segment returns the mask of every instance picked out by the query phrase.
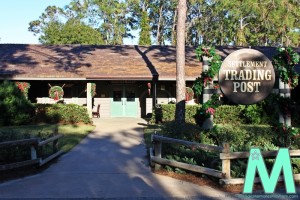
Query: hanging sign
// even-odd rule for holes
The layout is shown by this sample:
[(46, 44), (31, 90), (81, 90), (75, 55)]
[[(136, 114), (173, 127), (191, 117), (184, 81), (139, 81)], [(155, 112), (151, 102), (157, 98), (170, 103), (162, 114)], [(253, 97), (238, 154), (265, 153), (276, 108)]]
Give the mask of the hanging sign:
[(245, 104), (243, 105), (253, 104), (263, 100), (271, 93), (275, 82), (275, 74), (272, 63), (265, 55), (260, 52), (256, 50), (250, 49), (242, 49), (234, 52), (227, 56), (223, 62), (220, 69), (219, 74), (219, 82), (221, 90), (228, 99), (237, 104)]

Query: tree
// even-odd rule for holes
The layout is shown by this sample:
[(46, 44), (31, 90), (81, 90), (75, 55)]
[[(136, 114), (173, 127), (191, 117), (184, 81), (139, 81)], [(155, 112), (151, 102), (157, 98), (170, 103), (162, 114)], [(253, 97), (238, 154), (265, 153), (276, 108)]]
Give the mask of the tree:
[[(29, 23), (29, 31), (41, 36), (40, 40), (43, 42), (48, 40), (48, 35), (55, 39), (55, 41), (59, 38), (64, 41), (67, 40), (68, 44), (73, 43), (67, 39), (71, 37), (73, 41), (80, 42), (83, 38), (73, 38), (76, 36), (76, 32), (70, 32), (71, 36), (64, 32), (62, 35), (59, 30), (77, 31), (83, 29), (84, 33), (79, 32), (78, 35), (85, 34), (85, 32), (91, 32), (93, 38), (91, 44), (95, 44), (96, 39), (102, 38), (97, 44), (119, 45), (122, 44), (125, 37), (132, 37), (130, 31), (136, 23), (130, 12), (129, 0), (124, 1), (110, 0), (73, 0), (71, 3), (63, 8), (52, 6), (47, 7), (44, 13), (36, 20)], [(91, 43), (88, 41), (84, 40), (84, 43)], [(54, 39), (49, 40), (51, 43)], [(67, 38), (60, 38), (65, 36)]]
[(33, 118), (35, 112), (34, 107), (31, 103), (19, 89), (14, 82), (11, 82), (5, 81), (0, 84), (0, 113), (1, 111), (0, 120), (0, 127), (3, 126), (19, 125), (26, 124), (30, 123)]
[(74, 20), (70, 20), (64, 24), (62, 23), (56, 22), (52, 22), (48, 23), (45, 27), (43, 31), (43, 34), (40, 36), (39, 41), (43, 44), (86, 44), (99, 45), (104, 44), (102, 36), (99, 32), (91, 27), (84, 24), (77, 20), (73, 19)]
[[(30, 22), (29, 31), (30, 31), (37, 35), (38, 34), (40, 35), (39, 40), (42, 44), (104, 44), (102, 36), (100, 32), (90, 26), (86, 25), (85, 23), (80, 21), (81, 17), (71, 12), (69, 7), (66, 8), (66, 10), (53, 6), (50, 6), (46, 8), (45, 12), (41, 15), (39, 20), (37, 20)], [(65, 23), (61, 21), (66, 21)]]
[(143, 11), (141, 20), (140, 25), (140, 30), (141, 28), (139, 40), (139, 45), (151, 45), (151, 38), (150, 34), (151, 28), (150, 28), (148, 15), (146, 11)]
[(180, 124), (181, 124), (185, 122), (185, 91), (186, 87), (185, 82), (185, 34), (186, 12), (187, 8), (186, 1), (187, 0), (179, 0), (178, 7), (177, 33), (176, 52), (176, 101), (177, 101), (176, 105), (175, 120)]

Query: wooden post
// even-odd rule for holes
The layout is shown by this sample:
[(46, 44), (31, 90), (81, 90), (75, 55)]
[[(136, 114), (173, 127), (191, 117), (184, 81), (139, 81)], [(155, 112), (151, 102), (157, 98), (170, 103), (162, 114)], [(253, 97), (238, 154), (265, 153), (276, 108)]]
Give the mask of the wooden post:
[(37, 159), (37, 154), (36, 150), (35, 145), (32, 145), (30, 146), (31, 150), (31, 160), (33, 160)]
[[(203, 56), (203, 71), (206, 72), (209, 70), (209, 61), (212, 59), (206, 56)], [(210, 101), (210, 97), (211, 95), (206, 92), (203, 92), (203, 104), (207, 102), (209, 99)], [(209, 85), (206, 85), (206, 87), (204, 87), (204, 91), (208, 91), (210, 89)]]
[[(222, 160), (222, 173), (224, 174), (224, 178), (226, 179), (230, 179), (231, 178), (230, 167), (230, 159), (226, 159)], [(229, 153), (230, 151), (230, 145), (229, 143), (225, 143), (224, 142), (223, 147), (222, 153)]]
[[(161, 158), (162, 146), (162, 142), (160, 141), (155, 141), (154, 144), (154, 156), (160, 158)], [(154, 168), (155, 170), (159, 170), (161, 167), (161, 165), (160, 165), (156, 163), (155, 162)]]
[(92, 118), (92, 107), (93, 109), (92, 100), (91, 87), (91, 83), (87, 83), (87, 92), (86, 90), (87, 94), (87, 109), (89, 117)]
[[(56, 153), (58, 150), (58, 139), (57, 139), (53, 141), (53, 147), (52, 145), (53, 151), (53, 153)], [(58, 127), (56, 127), (54, 131), (54, 136), (58, 135)]]
[[(287, 98), (291, 98), (291, 92), (289, 84), (285, 84), (285, 91), (286, 89), (285, 97)], [(286, 115), (284, 117), (286, 127), (287, 126), (291, 126), (291, 115)]]
[[(281, 97), (285, 97), (285, 94), (280, 91), (283, 90), (285, 88), (285, 84), (284, 83), (279, 76), (279, 94)], [(285, 124), (285, 122), (283, 114), (279, 109), (279, 123)]]

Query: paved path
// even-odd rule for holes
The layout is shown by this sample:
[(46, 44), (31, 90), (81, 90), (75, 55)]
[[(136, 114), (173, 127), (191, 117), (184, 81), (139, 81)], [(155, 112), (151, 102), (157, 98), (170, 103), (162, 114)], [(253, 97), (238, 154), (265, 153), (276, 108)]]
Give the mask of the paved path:
[(218, 199), (237, 199), (235, 198), (229, 198), (228, 194), (219, 191), (209, 187), (195, 185), (168, 177), (154, 174), (150, 170), (146, 156), (146, 151), (143, 139), (143, 128), (144, 120), (140, 119), (116, 118), (114, 119), (99, 119), (95, 120), (96, 128), (94, 132), (90, 134), (78, 145), (71, 151), (58, 159), (58, 161), (40, 174), (0, 184), (0, 199), (7, 198), (26, 198), (30, 199), (35, 198), (88, 198), (111, 199), (126, 199), (130, 200), (139, 199)]

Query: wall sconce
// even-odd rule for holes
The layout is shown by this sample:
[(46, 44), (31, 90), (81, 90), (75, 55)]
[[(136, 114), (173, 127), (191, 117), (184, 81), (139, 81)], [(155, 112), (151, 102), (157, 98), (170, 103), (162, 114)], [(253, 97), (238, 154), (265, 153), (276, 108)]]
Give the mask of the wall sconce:
[(161, 91), (165, 91), (165, 85), (161, 85)]

